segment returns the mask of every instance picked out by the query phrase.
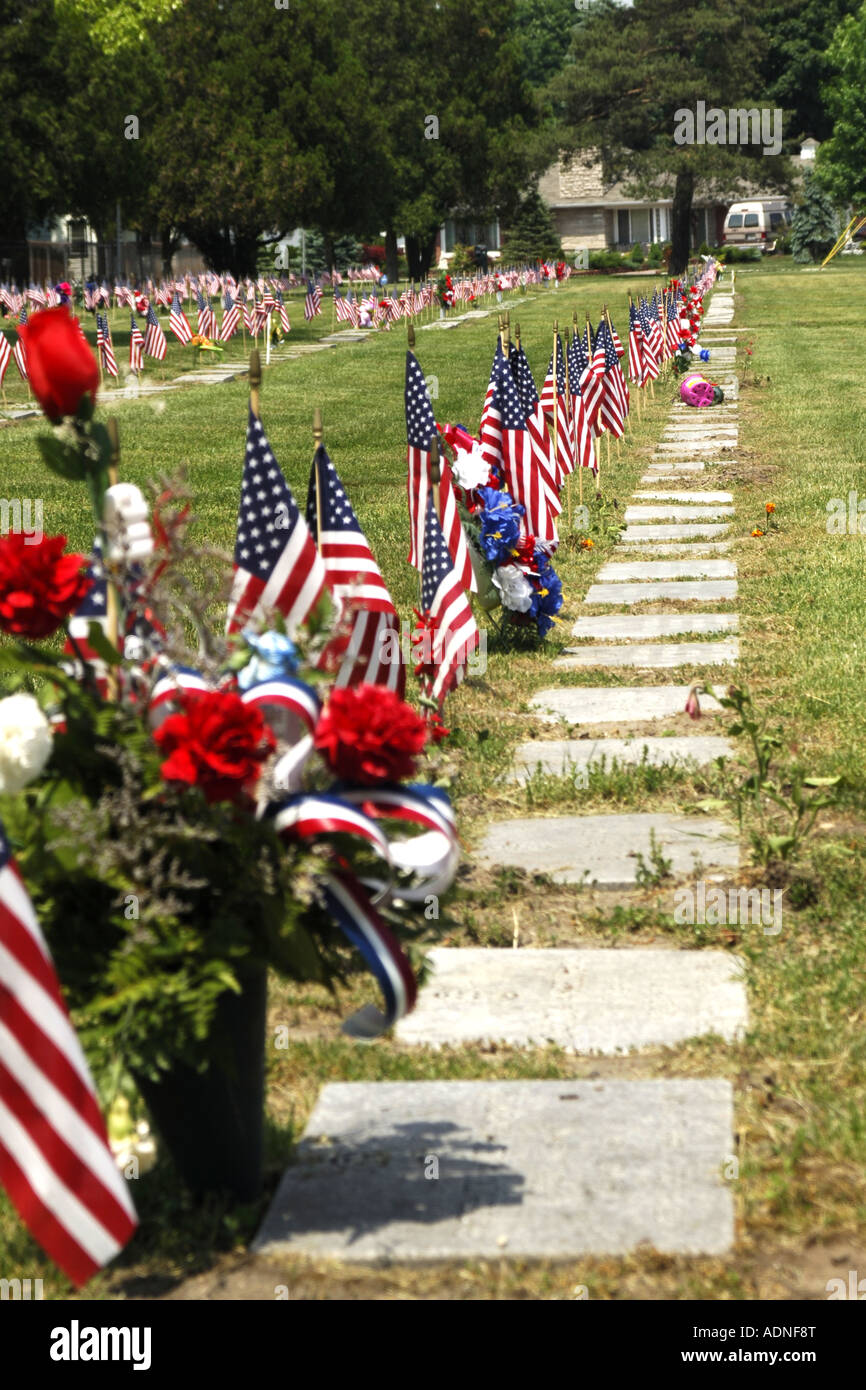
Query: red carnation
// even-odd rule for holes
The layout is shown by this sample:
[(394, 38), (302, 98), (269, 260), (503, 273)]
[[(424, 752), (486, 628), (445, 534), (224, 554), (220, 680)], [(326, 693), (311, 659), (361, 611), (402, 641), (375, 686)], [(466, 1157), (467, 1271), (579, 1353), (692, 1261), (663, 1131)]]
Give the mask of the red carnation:
[(365, 684), (358, 687), (333, 689), (326, 707), (319, 719), (315, 734), (315, 745), (341, 780), (368, 785), (383, 782), (396, 782), (412, 775), (415, 769), (415, 758), (423, 750), (427, 737), (426, 723), (398, 695), (384, 687)]
[(41, 639), (53, 634), (66, 617), (76, 610), (92, 583), (83, 572), (87, 559), (81, 554), (64, 555), (66, 536), (36, 538), (18, 533), (11, 533), (0, 540), (0, 630), (30, 639)]
[(77, 413), (83, 397), (87, 395), (94, 399), (99, 380), (98, 366), (92, 351), (82, 336), (78, 324), (65, 304), (33, 314), (28, 323), (18, 328), (26, 353), (30, 384), (46, 416), (53, 421)]
[(265, 723), (261, 711), (247, 706), (238, 695), (230, 692), (203, 692), (183, 697), (183, 712), (170, 716), (154, 733), (155, 743), (167, 756), (161, 767), (162, 778), (200, 787), (208, 802), (239, 801), (259, 777), (262, 764), (276, 746), (274, 736)]

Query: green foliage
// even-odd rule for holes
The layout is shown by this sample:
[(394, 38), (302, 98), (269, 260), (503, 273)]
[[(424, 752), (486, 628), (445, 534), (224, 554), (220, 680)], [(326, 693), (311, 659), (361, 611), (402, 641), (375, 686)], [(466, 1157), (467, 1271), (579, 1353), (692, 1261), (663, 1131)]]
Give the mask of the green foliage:
[(760, 7), (750, 0), (694, 0), (688, 4), (675, 4), (668, 0), (643, 0), (628, 9), (610, 0), (596, 0), (574, 34), (569, 62), (553, 81), (549, 90), (559, 121), (559, 148), (574, 154), (591, 149), (599, 150), (605, 184), (623, 181), (628, 197), (670, 197), (673, 183), (671, 271), (680, 274), (688, 263), (692, 204), (698, 183), (712, 188), (717, 196), (734, 196), (758, 177), (763, 185), (783, 186), (789, 174), (781, 158), (765, 157), (761, 145), (733, 146), (675, 142), (679, 111), (695, 111), (699, 100), (724, 110), (760, 105), (755, 96), (762, 91), (759, 66), (764, 38), (756, 22)]
[(771, 0), (768, 5), (756, 7), (756, 19), (762, 31), (761, 52), (762, 77), (767, 85), (764, 100), (786, 111), (786, 129), (795, 139), (812, 136), (823, 142), (833, 134), (834, 115), (825, 84), (833, 70), (835, 61), (831, 44), (840, 22), (860, 10), (861, 0)]
[(819, 179), (839, 203), (849, 203), (866, 211), (866, 116), (863, 105), (863, 94), (866, 89), (866, 4), (862, 4), (856, 14), (849, 14), (836, 30), (827, 53), (829, 75), (823, 89), (828, 109), (833, 119), (832, 134), (819, 150), (816, 167)]
[(522, 72), (525, 79), (537, 89), (546, 85), (565, 63), (573, 28), (578, 18), (576, 7), (563, 0), (516, 0), (513, 24), (514, 30), (519, 37), (522, 49)]
[(804, 180), (803, 199), (795, 210), (792, 229), (791, 243), (794, 260), (800, 263), (819, 263), (833, 247), (839, 233), (838, 218), (831, 199), (814, 174), (809, 172)]
[(558, 259), (562, 254), (561, 242), (550, 210), (537, 191), (533, 190), (523, 199), (506, 231), (502, 249), (503, 263), (508, 264), (534, 263), (540, 260)]
[(459, 275), (473, 272), (476, 268), (473, 247), (458, 243), (454, 247), (452, 256), (449, 265), (449, 272), (454, 275)]

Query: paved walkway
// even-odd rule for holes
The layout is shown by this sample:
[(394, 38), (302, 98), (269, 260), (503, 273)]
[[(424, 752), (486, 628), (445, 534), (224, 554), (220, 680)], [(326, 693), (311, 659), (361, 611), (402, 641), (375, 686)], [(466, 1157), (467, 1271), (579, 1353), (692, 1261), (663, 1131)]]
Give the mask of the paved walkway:
[[(485, 1081), (330, 1084), (322, 1093), (258, 1238), (257, 1249), (355, 1260), (485, 1258), (506, 1254), (549, 1258), (632, 1251), (645, 1242), (665, 1253), (719, 1255), (730, 1249), (734, 1238), (734, 1201), (723, 1171), (734, 1151), (732, 1087), (711, 1074), (689, 1080)], [(537, 767), (569, 775), (603, 763), (702, 764), (731, 754), (730, 744), (713, 725), (718, 702), (703, 696), (704, 722), (682, 727), (689, 680), (738, 661), (736, 564), (727, 557), (734, 506), (731, 494), (712, 485), (712, 469), (736, 451), (738, 436), (734, 345), (715, 339), (710, 367), (726, 390), (726, 404), (706, 411), (673, 405), (664, 436), (629, 508), (620, 545), (587, 594), (569, 646), (552, 670), (627, 668), (634, 685), (552, 685), (531, 697), (538, 718), (562, 728), (560, 739), (523, 744), (516, 750), (511, 779), (524, 783)], [(534, 950), (438, 949), (415, 1012), (397, 1026), (398, 1040), (420, 1048), (492, 1043), (617, 1056), (639, 1046), (670, 1046), (701, 1035), (734, 1041), (747, 1026), (746, 995), (739, 962), (725, 951), (627, 948)], [(719, 818), (646, 812), (517, 818), (490, 824), (474, 854), (480, 866), (519, 866), (563, 883), (584, 883), (602, 891), (635, 887), (641, 862), (661, 853), (677, 875), (712, 881), (735, 877), (740, 857), (735, 827)], [(733, 320), (734, 297), (719, 287), (713, 295), (702, 326), (705, 343)], [(641, 684), (641, 672), (671, 670), (672, 684)], [(646, 603), (662, 600), (670, 610), (645, 613)]]

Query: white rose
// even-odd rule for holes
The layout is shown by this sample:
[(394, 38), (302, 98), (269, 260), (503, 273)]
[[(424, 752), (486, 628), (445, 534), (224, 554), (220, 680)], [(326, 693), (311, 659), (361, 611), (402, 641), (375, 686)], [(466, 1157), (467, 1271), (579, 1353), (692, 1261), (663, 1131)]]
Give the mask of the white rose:
[(52, 737), (48, 721), (34, 698), (30, 695), (18, 694), (0, 700), (0, 793), (16, 793), (41, 774), (52, 751)]
[(529, 581), (515, 565), (497, 567), (492, 576), (493, 585), (500, 591), (503, 607), (521, 612), (527, 612), (531, 606), (533, 591)]
[(489, 477), (489, 466), (485, 460), (480, 445), (476, 442), (472, 447), (471, 451), (457, 448), (454, 463), (452, 467), (453, 475), (460, 486), (468, 491), (487, 485)]

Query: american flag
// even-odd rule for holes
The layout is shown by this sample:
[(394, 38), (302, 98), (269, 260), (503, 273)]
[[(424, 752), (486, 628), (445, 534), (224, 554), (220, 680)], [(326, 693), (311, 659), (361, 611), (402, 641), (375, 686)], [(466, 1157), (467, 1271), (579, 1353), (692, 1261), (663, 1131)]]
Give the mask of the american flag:
[(611, 333), (606, 320), (601, 320), (596, 338), (596, 344), (593, 361), (596, 366), (600, 363), (603, 392), (599, 413), (599, 424), (602, 429), (608, 429), (617, 439), (622, 437), (629, 406), (627, 386), (623, 378)]
[(108, 586), (102, 559), (101, 543), (97, 540), (94, 544), (92, 557), (86, 573), (91, 585), (76, 611), (68, 620), (68, 633), (62, 654), (69, 659), (65, 668), (81, 682), (86, 674), (82, 663), (87, 663), (101, 697), (106, 697), (108, 686), (108, 670), (105, 662), (90, 644), (90, 625), (96, 621), (107, 638), (108, 608)]
[(112, 344), (107, 314), (103, 315), (96, 314), (96, 336), (97, 350), (99, 354), (105, 371), (113, 377), (118, 378), (118, 370)]
[(199, 287), (197, 293), (197, 305), (198, 309), (197, 328), (199, 335), (212, 339), (217, 337), (217, 326), (215, 314), (209, 303), (204, 297)]
[(348, 297), (343, 295), (338, 289), (334, 291), (334, 305), (336, 320), (342, 322), (348, 321), (351, 317), (348, 307)]
[(183, 310), (180, 298), (176, 290), (171, 305), (169, 319), (169, 328), (183, 345), (190, 342), (193, 336), (191, 328)]
[(599, 417), (604, 391), (602, 378), (604, 367), (603, 357), (597, 360), (595, 353), (595, 341), (590, 323), (587, 319), (585, 331), (580, 340), (579, 348), (583, 369), (579, 384), (589, 427), (594, 436), (603, 432)]
[(121, 1251), (134, 1233), (138, 1221), (124, 1181), (109, 1148), (105, 1126), (83, 1052), (68, 1015), (51, 958), (4, 833), (0, 827), (0, 1182), (38, 1243), (78, 1288)]
[(667, 356), (671, 358), (678, 348), (680, 339), (678, 313), (676, 302), (676, 292), (667, 297), (666, 306), (666, 328)]
[(10, 361), (12, 357), (12, 350), (8, 340), (4, 334), (0, 331), (0, 385), (2, 385)]
[(629, 374), (632, 382), (640, 387), (643, 383), (643, 358), (642, 354), (643, 338), (643, 332), (634, 303), (630, 301), (629, 308)]
[(551, 355), (541, 394), (541, 404), (552, 432), (553, 426), (554, 401), (556, 401), (556, 436), (553, 441), (556, 457), (557, 471), (556, 482), (561, 485), (563, 478), (572, 473), (575, 467), (573, 428), (566, 388), (565, 363), (559, 334), (555, 338), (555, 348)]
[[(22, 339), (19, 335), (13, 347), (13, 355), (19, 374), (24, 381), (28, 380), (28, 372), (25, 347)], [(22, 305), (19, 314), (19, 323), (26, 326), (28, 319), (28, 310)]]
[(143, 368), (142, 352), (144, 339), (133, 315), (131, 313), (130, 344), (130, 367), (133, 372), (140, 373)]
[(425, 695), (438, 703), (440, 711), (446, 694), (462, 680), (469, 657), (478, 645), (479, 635), (464, 584), (456, 572), (434, 507), (432, 492), (427, 495), (422, 568), (422, 607), (425, 620), (421, 630), (422, 642), (421, 651), (415, 651), (421, 666), (422, 687)]
[(324, 562), (327, 586), (340, 610), (341, 626), (347, 630), (329, 643), (321, 664), (330, 670), (340, 663), (335, 685), (380, 684), (404, 694), (405, 672), (400, 655), (400, 627), (398, 615), (336, 469), (323, 446), (318, 447), (313, 461), (306, 510), (307, 525), (317, 538), (319, 552)]
[(282, 613), (291, 636), (318, 601), (326, 584), (325, 566), (270, 447), (261, 422), (250, 409), (234, 557), (234, 580), (228, 608), (227, 633), (239, 632), (249, 621), (275, 609)]
[[(484, 436), (487, 444), (486, 458), (493, 453), (497, 454), (496, 462), (503, 472), (506, 490), (526, 508), (530, 505), (534, 508), (533, 515), (526, 511), (521, 524), (526, 533), (545, 539), (555, 539), (556, 533), (546, 497), (542, 491), (537, 470), (538, 460), (528, 428), (520, 395), (510, 368), (502, 352), (498, 350), (494, 364), (493, 391), (485, 412)], [(551, 490), (555, 493), (551, 478)]]
[(571, 395), (572, 419), (575, 463), (577, 467), (591, 467), (597, 474), (598, 466), (593, 444), (593, 435), (581, 391), (581, 382), (584, 378), (587, 364), (582, 337), (575, 332), (566, 349), (566, 356), (568, 371), (568, 383)]
[[(407, 562), (420, 571), (423, 558), (427, 501), (432, 492), (430, 473), (430, 442), (438, 433), (424, 376), (414, 355), (407, 350), (405, 396), (408, 451), (408, 501), (410, 520), (410, 553)], [(460, 518), (451, 478), (451, 472), (440, 441), (440, 462), (439, 507), (442, 526), (454, 564), (456, 576), (466, 589), (477, 590), (477, 585), (473, 573), (467, 541)]]
[(524, 349), (520, 346), (511, 350), (510, 362), (531, 444), (534, 467), (530, 468), (522, 494), (517, 499), (525, 505), (529, 531), (540, 539), (557, 542), (555, 519), (562, 511), (556, 481), (557, 470), (554, 451), (547, 428), (543, 411)]
[(237, 330), (240, 320), (240, 310), (237, 304), (233, 299), (230, 291), (226, 289), (224, 297), (224, 311), (219, 336), (221, 341), (225, 342), (229, 340)]
[(648, 301), (644, 297), (640, 303), (638, 315), (643, 335), (642, 353), (644, 369), (644, 381), (658, 378), (660, 371), (660, 365), (661, 337), (658, 325), (651, 320)]
[(148, 305), (146, 317), (146, 328), (143, 349), (144, 353), (161, 361), (165, 358), (167, 349), (166, 338), (152, 305)]
[(307, 285), (307, 292), (305, 296), (304, 309), (305, 319), (310, 320), (321, 313), (321, 303), (322, 295), (320, 287), (318, 285), (314, 288), (312, 283), (309, 279)]
[(278, 287), (275, 291), (275, 298), (277, 311), (283, 331), (288, 334), (291, 330), (291, 326), (284, 300), (282, 292)]

